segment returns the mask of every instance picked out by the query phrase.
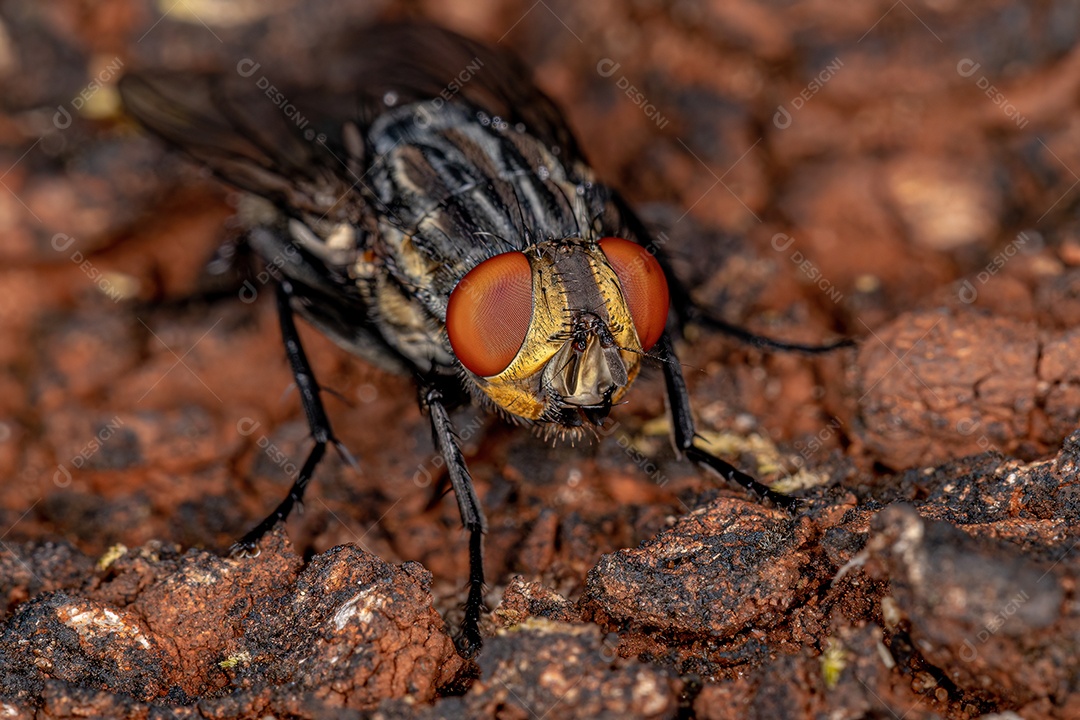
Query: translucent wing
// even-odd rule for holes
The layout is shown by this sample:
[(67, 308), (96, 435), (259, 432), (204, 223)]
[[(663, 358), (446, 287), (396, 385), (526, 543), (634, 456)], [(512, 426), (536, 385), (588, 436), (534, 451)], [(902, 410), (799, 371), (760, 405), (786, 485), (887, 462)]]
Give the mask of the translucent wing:
[(419, 23), (399, 23), (368, 29), (351, 45), (356, 64), (353, 76), (358, 82), (357, 89), (367, 108), (377, 108), (387, 93), (395, 93), (399, 103), (443, 97), (449, 101), (465, 103), (512, 124), (523, 123), (528, 132), (548, 146), (560, 148), (560, 153), (566, 163), (581, 159), (581, 154), (571, 132), (554, 103), (534, 85), (529, 70), (510, 51), (480, 43), (434, 25)]
[[(348, 176), (347, 169), (362, 174), (362, 136), (367, 127), (386, 107), (384, 100), (392, 98), (395, 105), (438, 98), (469, 105), (513, 124), (523, 123), (527, 131), (549, 147), (556, 147), (567, 164), (581, 158), (571, 133), (554, 104), (536, 88), (524, 66), (508, 52), (481, 44), (431, 24), (399, 23), (348, 33), (318, 49), (327, 72), (303, 81), (289, 81), (290, 72), (268, 68), (248, 77), (239, 72), (212, 74), (173, 72), (145, 72), (126, 75), (119, 84), (126, 108), (149, 129), (184, 150), (238, 187), (272, 198), (290, 197), (297, 178), (318, 182), (327, 181), (320, 168)], [(359, 130), (360, 138), (347, 136), (346, 125)], [(263, 78), (283, 78), (270, 88)]]
[(305, 139), (289, 119), (252, 81), (240, 82), (243, 78), (220, 75), (170, 72), (148, 72), (126, 75), (118, 85), (125, 107), (147, 128), (207, 166), (224, 179), (242, 189), (297, 207), (306, 207), (312, 203), (312, 192), (321, 189), (332, 190), (341, 183), (329, 169), (328, 149)]

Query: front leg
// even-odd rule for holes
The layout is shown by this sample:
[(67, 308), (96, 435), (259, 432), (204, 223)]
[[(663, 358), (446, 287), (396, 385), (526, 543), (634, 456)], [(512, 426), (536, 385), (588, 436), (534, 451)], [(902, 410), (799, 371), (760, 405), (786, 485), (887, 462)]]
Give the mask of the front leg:
[(658, 344), (663, 363), (667, 400), (671, 416), (673, 443), (677, 452), (684, 455), (693, 462), (748, 490), (785, 508), (793, 508), (798, 505), (799, 499), (776, 491), (700, 447), (695, 442), (697, 437), (687, 389), (679, 361), (674, 352), (669, 333), (665, 332)]
[(462, 656), (471, 658), (481, 649), (483, 640), (479, 630), (479, 619), (484, 606), (483, 534), (486, 530), (486, 522), (481, 505), (476, 495), (472, 479), (460, 449), (444, 400), (443, 392), (434, 387), (429, 387), (422, 394), (431, 422), (435, 446), (444, 461), (455, 495), (464, 527), (469, 533), (469, 589), (461, 631), (456, 643)]
[(290, 281), (282, 280), (277, 286), (276, 298), (283, 341), (294, 379), (315, 445), (310, 452), (293, 483), (288, 494), (271, 513), (230, 548), (231, 555), (248, 555), (256, 552), (258, 541), (278, 523), (286, 520), (293, 508), (301, 503), (304, 492), (318, 464), (324, 455), (328, 443), (333, 443), (348, 461), (352, 459), (334, 436), (319, 394), (320, 390), (300, 341), (291, 304), (293, 290)]

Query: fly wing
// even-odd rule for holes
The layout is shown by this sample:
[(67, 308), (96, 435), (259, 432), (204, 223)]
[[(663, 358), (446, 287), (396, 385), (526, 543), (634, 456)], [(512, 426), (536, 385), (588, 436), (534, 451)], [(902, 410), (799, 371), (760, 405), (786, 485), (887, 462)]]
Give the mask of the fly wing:
[(332, 197), (339, 198), (349, 186), (328, 171), (328, 149), (306, 139), (277, 105), (250, 80), (222, 75), (173, 72), (145, 72), (125, 75), (119, 83), (120, 94), (128, 111), (151, 131), (183, 150), (233, 185), (280, 203), (303, 208), (313, 204), (314, 190), (325, 189), (332, 192), (339, 185), (341, 191)]
[[(562, 161), (568, 165), (583, 159), (572, 134), (554, 103), (534, 85), (525, 66), (508, 51), (480, 43), (434, 25), (412, 22), (373, 26), (357, 32), (344, 32), (313, 50), (313, 63), (326, 69), (315, 78), (294, 78), (285, 64), (247, 76), (238, 73), (144, 72), (126, 75), (118, 85), (125, 106), (144, 126), (206, 165), (230, 184), (293, 208), (327, 211), (353, 187), (363, 193), (366, 168), (364, 135), (372, 122), (388, 108), (388, 98), (396, 105), (442, 98), (444, 102), (461, 103), (513, 124), (522, 123), (530, 134), (550, 148), (558, 148)], [(318, 208), (316, 198), (325, 198), (331, 207)], [(263, 78), (275, 78), (274, 86), (259, 83)]]
[(404, 22), (377, 26), (350, 38), (349, 43), (355, 64), (351, 74), (368, 112), (378, 112), (388, 92), (396, 95), (397, 104), (441, 98), (445, 101), (466, 103), (494, 117), (498, 116), (512, 125), (522, 123), (528, 132), (550, 148), (558, 147), (565, 163), (581, 159), (581, 154), (570, 130), (555, 104), (534, 85), (530, 72), (516, 56), (500, 47), (487, 45), (434, 25), (417, 22)]
[(309, 241), (298, 243), (288, 224), (318, 217), (337, 228), (359, 215), (364, 202), (361, 192), (350, 193), (353, 183), (333, 166), (340, 164), (321, 131), (308, 138), (255, 83), (255, 78), (193, 73), (157, 72), (125, 75), (119, 89), (128, 111), (150, 130), (212, 170), (230, 184), (273, 201), (279, 209), (277, 218), (264, 218), (259, 227), (250, 228), (248, 241), (269, 263), (292, 281), (294, 308), (346, 348), (394, 371), (409, 367), (406, 361), (390, 347), (371, 317), (369, 292), (349, 274), (350, 252), (342, 252), (339, 261), (321, 251), (319, 238), (310, 230), (301, 235)]

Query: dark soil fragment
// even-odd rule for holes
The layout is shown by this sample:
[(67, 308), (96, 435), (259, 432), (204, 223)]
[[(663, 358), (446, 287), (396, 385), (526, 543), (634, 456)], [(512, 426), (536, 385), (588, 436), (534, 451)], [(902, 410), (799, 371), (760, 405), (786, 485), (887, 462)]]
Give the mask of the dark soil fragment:
[(1031, 435), (1038, 383), (1039, 337), (1034, 325), (1005, 320), (970, 311), (955, 313), (938, 311), (905, 316), (875, 332), (860, 348), (858, 361), (859, 383), (859, 429), (863, 440), (884, 465), (899, 469), (939, 462), (952, 457), (973, 454), (993, 448), (1013, 454)]
[(513, 628), (501, 631), (489, 641), (479, 661), (481, 677), (458, 703), (441, 703), (432, 717), (476, 718), (481, 717), (530, 718), (547, 716), (565, 718), (673, 718), (678, 704), (679, 682), (662, 669), (636, 661), (619, 658), (614, 643), (603, 639), (598, 628), (591, 625), (573, 625), (545, 620), (531, 620)]
[(260, 688), (268, 682), (277, 685), (296, 684), (302, 695), (308, 693), (332, 706), (371, 708), (384, 698), (408, 696), (419, 702), (431, 701), (441, 686), (451, 683), (463, 667), (441, 618), (431, 606), (430, 574), (415, 562), (394, 567), (357, 548), (348, 546), (333, 549), (311, 561), (297, 579), (293, 593), (254, 607), (244, 620), (244, 633), (231, 649), (230, 658), (240, 658), (230, 679), (236, 686)]
[(910, 681), (894, 670), (896, 666), (882, 642), (882, 633), (879, 628), (869, 625), (860, 627), (840, 626), (830, 635), (821, 654), (807, 652), (779, 657), (747, 675), (723, 684), (707, 684), (695, 700), (694, 707), (699, 720), (725, 720), (818, 717), (825, 715), (840, 717), (904, 717), (916, 720), (942, 717), (933, 706), (910, 687)]
[(1075, 558), (1063, 563), (1035, 562), (1008, 542), (974, 539), (946, 522), (923, 520), (911, 506), (897, 505), (886, 509), (874, 521), (874, 535), (868, 547), (873, 556), (881, 558), (896, 602), (916, 650), (960, 691), (994, 704), (1004, 702), (1016, 708), (1038, 698), (1063, 700), (1076, 690), (1080, 675), (1080, 616), (1073, 601), (1066, 601), (1078, 578)]
[[(45, 699), (51, 682), (105, 694), (93, 696), (93, 706), (136, 701), (155, 706), (189, 705), (201, 696), (207, 710), (217, 707), (224, 715), (297, 707), (370, 709), (386, 698), (406, 697), (428, 702), (463, 669), (441, 617), (431, 608), (430, 575), (417, 564), (392, 567), (354, 547), (336, 548), (310, 561), (304, 569), (280, 533), (267, 540), (258, 559), (225, 559), (194, 550), (182, 556), (149, 548), (129, 553), (99, 571), (99, 578), (79, 596), (61, 592), (41, 594), (21, 605), (5, 626), (0, 641), (4, 698), (30, 708)], [(129, 700), (108, 700), (109, 693)]]
[(680, 518), (675, 525), (639, 547), (604, 556), (588, 575), (581, 605), (584, 614), (603, 627), (624, 633), (645, 635), (660, 643), (653, 651), (661, 652), (666, 642), (675, 654), (683, 643), (720, 665), (743, 664), (765, 651), (765, 632), (789, 621), (789, 612), (816, 590), (815, 570), (820, 564), (819, 551), (812, 546), (813, 526), (809, 519), (793, 520), (786, 512), (735, 499), (719, 499)]
[(62, 589), (79, 587), (93, 570), (93, 562), (68, 542), (48, 542), (5, 543), (0, 546), (0, 589), (3, 593), (0, 597), (0, 616), (7, 616), (14, 607), (30, 598), (46, 592), (52, 592)]
[(505, 590), (500, 604), (492, 616), (500, 626), (507, 627), (519, 624), (530, 618), (539, 618), (568, 623), (581, 622), (581, 612), (578, 606), (552, 590), (537, 582), (527, 582), (519, 576), (513, 578)]

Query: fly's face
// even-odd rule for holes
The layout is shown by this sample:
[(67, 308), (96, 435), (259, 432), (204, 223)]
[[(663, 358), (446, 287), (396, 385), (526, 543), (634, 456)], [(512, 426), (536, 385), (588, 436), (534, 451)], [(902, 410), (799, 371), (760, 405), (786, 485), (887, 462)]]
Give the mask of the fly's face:
[(450, 295), (445, 325), (453, 350), (475, 385), (502, 410), (514, 416), (567, 428), (600, 423), (626, 391), (638, 372), (642, 355), (653, 347), (664, 331), (669, 305), (668, 287), (660, 264), (644, 247), (622, 238), (608, 237), (595, 242), (576, 238), (540, 242), (521, 252), (502, 253), (479, 264), (461, 280)]

